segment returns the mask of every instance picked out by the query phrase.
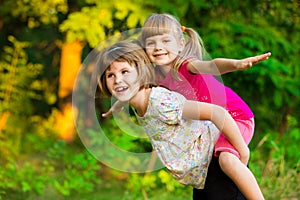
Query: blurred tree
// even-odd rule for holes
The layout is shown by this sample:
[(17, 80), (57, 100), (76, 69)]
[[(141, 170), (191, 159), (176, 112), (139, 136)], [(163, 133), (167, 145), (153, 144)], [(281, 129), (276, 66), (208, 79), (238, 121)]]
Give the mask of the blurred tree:
[[(234, 57), (239, 58), (261, 53), (270, 50), (273, 54), (270, 60), (262, 63), (256, 67), (246, 71), (233, 73), (222, 77), (226, 84), (233, 88), (250, 104), (256, 115), (258, 131), (264, 132), (268, 129), (276, 130), (282, 134), (287, 130), (287, 120), (289, 116), (299, 119), (299, 113), (294, 111), (299, 105), (299, 70), (296, 66), (299, 53), (299, 2), (294, 0), (283, 2), (279, 0), (273, 1), (242, 1), (216, 0), (212, 1), (204, 0), (176, 0), (171, 2), (163, 0), (158, 3), (148, 0), (121, 1), (113, 0), (76, 0), (67, 2), (66, 0), (8, 0), (0, 2), (0, 47), (9, 44), (8, 35), (14, 35), (19, 41), (30, 41), (32, 48), (26, 50), (30, 62), (44, 65), (43, 71), (38, 78), (43, 80), (48, 86), (43, 93), (43, 101), (32, 101), (37, 105), (35, 113), (46, 116), (57, 105), (62, 111), (58, 116), (58, 128), (62, 124), (59, 119), (63, 115), (70, 116), (70, 98), (75, 77), (84, 53), (114, 35), (126, 30), (141, 26), (146, 17), (153, 12), (168, 12), (178, 17), (183, 25), (195, 28), (201, 35), (212, 57)], [(72, 131), (62, 131), (61, 135), (73, 135)], [(261, 98), (253, 98), (258, 91)], [(63, 123), (73, 125), (73, 121), (67, 121)], [(69, 108), (66, 113), (63, 108)], [(268, 112), (268, 115), (259, 114)], [(72, 76), (67, 78), (67, 73)], [(3, 123), (6, 115), (3, 115)], [(247, 85), (247, 90), (243, 89)]]
[(61, 138), (67, 141), (72, 141), (74, 138), (74, 120), (73, 109), (71, 104), (72, 92), (75, 81), (76, 76), (80, 68), (82, 62), (81, 61), (82, 50), (84, 45), (78, 41), (74, 41), (72, 42), (64, 43), (62, 47), (61, 54), (61, 58), (59, 78), (59, 88), (58, 92), (59, 104), (60, 112), (58, 112), (57, 117), (56, 127)]
[[(9, 36), (8, 38), (12, 46), (5, 46), (3, 54), (1, 55), (0, 68), (0, 78), (1, 82), (0, 87), (0, 150), (0, 158), (6, 158), (12, 154), (17, 155), (19, 151), (20, 144), (24, 135), (24, 130), (30, 130), (32, 125), (30, 122), (32, 121), (34, 117), (33, 113), (34, 107), (30, 102), (34, 99), (38, 100), (41, 99), (40, 91), (44, 89), (45, 85), (40, 81), (36, 79), (42, 71), (42, 64), (35, 64), (28, 62), (28, 56), (24, 49), (29, 47), (31, 43), (18, 41), (13, 36)], [(14, 148), (10, 148), (13, 143)]]
[[(72, 141), (74, 134), (74, 124), (72, 116), (72, 113), (76, 113), (76, 108), (72, 107), (71, 102), (71, 98), (74, 82), (78, 71), (81, 65), (82, 51), (83, 47), (86, 45), (90, 48), (94, 48), (102, 42), (119, 33), (126, 30), (141, 26), (141, 24), (147, 15), (147, 13), (139, 6), (138, 1), (118, 1), (114, 0), (108, 1), (87, 0), (83, 2), (86, 4), (78, 11), (70, 13), (67, 18), (60, 26), (60, 30), (66, 34), (66, 40), (63, 45), (60, 72), (59, 92), (60, 106), (62, 113), (58, 115), (57, 122), (57, 128), (64, 139)], [(87, 122), (89, 118), (85, 118)]]
[[(1, 86), (0, 93), (2, 94), (0, 98), (1, 102), (0, 118), (1, 124), (1, 148), (8, 147), (6, 150), (17, 154), (24, 134), (32, 131), (36, 124), (42, 127), (42, 117), (48, 117), (57, 100), (56, 93), (57, 72), (56, 72), (59, 54), (58, 48), (61, 36), (56, 27), (60, 22), (61, 18), (68, 9), (64, 0), (35, 0), (31, 1), (23, 0), (8, 0), (4, 1), (0, 1), (0, 31), (1, 67)], [(45, 135), (50, 133), (38, 133), (36, 134)], [(10, 145), (15, 147), (13, 148), (9, 147)]]

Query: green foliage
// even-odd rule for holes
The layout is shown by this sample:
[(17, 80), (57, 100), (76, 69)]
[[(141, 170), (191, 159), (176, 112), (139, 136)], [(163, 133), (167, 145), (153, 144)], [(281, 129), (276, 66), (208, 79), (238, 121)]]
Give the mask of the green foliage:
[[(106, 120), (101, 122), (101, 130), (88, 129), (84, 130), (79, 130), (82, 140), (87, 149), (101, 162), (111, 167), (111, 168), (118, 169), (122, 171), (133, 170), (146, 169), (148, 163), (151, 155), (152, 148), (148, 138), (142, 138), (136, 137), (137, 133), (144, 134), (142, 129), (136, 125), (134, 126), (129, 118), (125, 118), (124, 117), (125, 121)], [(134, 154), (131, 154), (131, 152), (140, 153), (146, 153), (147, 155), (139, 157)]]
[[(300, 167), (300, 157), (299, 152), (296, 147), (299, 142), (299, 138), (295, 141), (293, 137), (286, 135), (282, 138), (283, 143), (278, 143), (276, 137), (274, 137), (279, 135), (275, 133), (268, 133), (260, 142), (258, 146), (252, 151), (251, 156), (250, 168), (256, 176), (263, 191), (265, 195), (266, 199), (291, 199), (299, 197), (300, 193), (299, 181), (300, 175), (299, 171)], [(271, 149), (270, 154), (267, 154), (265, 150), (267, 148)], [(267, 162), (263, 161), (267, 159)]]
[(60, 168), (57, 173), (61, 175), (55, 179), (52, 183), (59, 192), (65, 196), (68, 196), (74, 191), (82, 193), (87, 193), (93, 191), (95, 183), (100, 183), (100, 179), (94, 178), (96, 177), (96, 173), (99, 168), (98, 161), (93, 157), (87, 151), (79, 152), (70, 151), (64, 142), (57, 142), (49, 152), (48, 156), (51, 158), (54, 166), (57, 165), (55, 169)]
[(89, 46), (94, 47), (98, 45), (103, 41), (113, 35), (118, 34), (123, 30), (131, 29), (142, 24), (146, 17), (149, 12), (145, 12), (140, 5), (131, 1), (119, 1), (114, 0), (110, 1), (88, 1), (91, 5), (83, 7), (80, 11), (71, 13), (68, 17), (60, 26), (60, 30), (66, 33), (67, 37), (67, 41), (72, 41), (76, 40), (88, 42)]
[(155, 188), (157, 188), (157, 176), (156, 176), (152, 174), (148, 174), (143, 176), (138, 174), (131, 174), (130, 177), (127, 182), (127, 188), (130, 192), (133, 198), (139, 197), (143, 190), (144, 191), (149, 192)]
[(114, 114), (114, 119), (112, 120), (107, 120), (102, 123), (100, 123), (104, 126), (102, 126), (104, 132), (110, 141), (119, 147), (127, 151), (134, 152), (151, 152), (152, 148), (151, 144), (146, 134), (140, 125), (138, 125), (136, 118), (133, 116), (129, 116), (125, 112), (121, 112), (119, 113)]
[[(148, 9), (151, 10), (151, 13), (170, 13), (176, 16), (181, 16), (188, 12), (189, 7), (190, 3), (189, 1), (183, 0), (164, 1), (160, 1), (159, 4), (157, 2), (149, 0), (147, 0), (140, 2), (140, 3), (144, 9)], [(196, 3), (201, 3), (201, 1), (197, 1)]]
[(39, 26), (42, 24), (57, 24), (59, 20), (58, 19), (58, 13), (66, 13), (68, 9), (66, 0), (11, 0), (7, 0), (2, 3), (0, 10), (1, 15), (8, 22), (17, 17), (21, 21), (27, 22), (27, 26), (30, 28), (34, 28)]
[(130, 199), (140, 199), (142, 195), (143, 193), (144, 197), (146, 193), (148, 197), (152, 197), (161, 189), (163, 189), (167, 194), (170, 193), (175, 194), (179, 196), (184, 196), (185, 193), (189, 199), (190, 198), (188, 190), (189, 191), (191, 191), (191, 188), (183, 185), (177, 182), (166, 170), (163, 169), (158, 171), (150, 173), (142, 174), (130, 174), (127, 182), (126, 187), (128, 191), (129, 194), (130, 192)]
[[(0, 88), (0, 115), (3, 121), (4, 130), (0, 130), (0, 155), (4, 156), (11, 153), (17, 154), (19, 151), (19, 145), (23, 136), (23, 130), (30, 129), (31, 125), (28, 123), (34, 112), (34, 105), (32, 105), (32, 100), (39, 100), (43, 98), (40, 94), (40, 91), (43, 90), (43, 83), (36, 79), (42, 71), (42, 65), (38, 64), (33, 64), (28, 62), (28, 57), (24, 49), (31, 45), (27, 42), (18, 42), (13, 36), (9, 36), (9, 40), (13, 46), (5, 46), (0, 63), (0, 77), (1, 81)], [(9, 148), (13, 144), (14, 148)]]
[[(3, 166), (0, 170), (0, 176), (1, 180), (0, 187), (0, 197), (13, 197), (15, 194), (25, 199), (33, 194), (38, 197), (42, 197), (50, 188), (56, 189), (59, 194), (63, 196), (69, 196), (75, 192), (83, 194), (88, 193), (94, 190), (95, 185), (100, 183), (101, 179), (97, 175), (97, 171), (99, 171), (100, 167), (97, 160), (89, 154), (86, 150), (82, 151), (75, 150), (74, 148), (61, 141), (56, 142), (54, 141), (43, 141), (44, 149), (49, 146), (48, 152), (42, 152), (43, 155), (37, 156), (37, 152), (33, 153), (34, 157), (24, 157), (24, 160), (30, 160), (31, 162), (19, 160), (17, 161), (11, 157), (5, 162), (0, 164)], [(30, 141), (36, 141), (36, 136), (32, 135), (35, 139)]]
[(13, 191), (23, 193), (30, 192), (32, 191), (41, 194), (45, 188), (47, 181), (48, 183), (48, 177), (44, 175), (54, 172), (54, 168), (51, 166), (49, 166), (47, 162), (42, 163), (38, 170), (35, 165), (33, 167), (31, 163), (27, 162), (21, 165), (12, 160), (4, 164), (0, 171), (0, 176), (1, 180), (0, 187), (0, 193), (6, 194), (9, 191)]
[[(7, 46), (4, 47), (4, 54), (2, 55), (1, 70), (1, 77), (2, 82), (1, 87), (0, 96), (4, 103), (1, 106), (1, 111), (7, 111), (14, 112), (17, 114), (21, 113), (29, 115), (33, 113), (31, 113), (30, 99), (38, 99), (42, 97), (38, 93), (38, 91), (42, 90), (41, 83), (35, 80), (42, 70), (42, 66), (40, 64), (36, 64), (28, 63), (28, 57), (24, 49), (30, 46), (29, 42), (20, 42), (16, 40), (13, 36), (9, 36), (9, 41), (12, 43), (13, 47)], [(17, 107), (19, 109), (14, 109)], [(23, 107), (22, 109), (21, 104)]]
[(181, 193), (180, 190), (186, 190), (184, 186), (176, 181), (175, 180), (169, 173), (164, 170), (160, 170), (158, 173), (158, 176), (160, 179), (162, 186), (166, 188), (168, 190), (166, 191), (172, 192)]

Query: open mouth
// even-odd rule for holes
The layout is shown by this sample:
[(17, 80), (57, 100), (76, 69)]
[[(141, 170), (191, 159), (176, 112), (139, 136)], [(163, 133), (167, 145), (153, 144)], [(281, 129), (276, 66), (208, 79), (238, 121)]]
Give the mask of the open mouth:
[(154, 57), (159, 57), (167, 55), (167, 53), (162, 53), (158, 54), (155, 54)]
[(127, 90), (129, 88), (127, 87), (119, 87), (115, 88), (115, 91), (118, 92), (122, 92)]

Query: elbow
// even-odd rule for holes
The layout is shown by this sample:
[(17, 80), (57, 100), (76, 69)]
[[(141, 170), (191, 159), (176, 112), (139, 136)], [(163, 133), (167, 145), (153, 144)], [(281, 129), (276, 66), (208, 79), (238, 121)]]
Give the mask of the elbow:
[(227, 114), (228, 116), (229, 114), (226, 109), (220, 106), (216, 105), (214, 105), (212, 113), (212, 119), (222, 121), (226, 118)]

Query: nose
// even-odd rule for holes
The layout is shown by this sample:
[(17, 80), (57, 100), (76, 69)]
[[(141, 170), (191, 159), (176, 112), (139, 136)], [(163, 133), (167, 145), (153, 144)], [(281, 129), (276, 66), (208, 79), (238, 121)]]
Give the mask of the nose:
[(115, 74), (115, 79), (114, 80), (115, 84), (120, 83), (122, 80), (122, 76), (118, 74), (116, 76)]
[(157, 42), (156, 44), (155, 42), (155, 50), (158, 51), (156, 50), (161, 50), (163, 46), (161, 42)]

